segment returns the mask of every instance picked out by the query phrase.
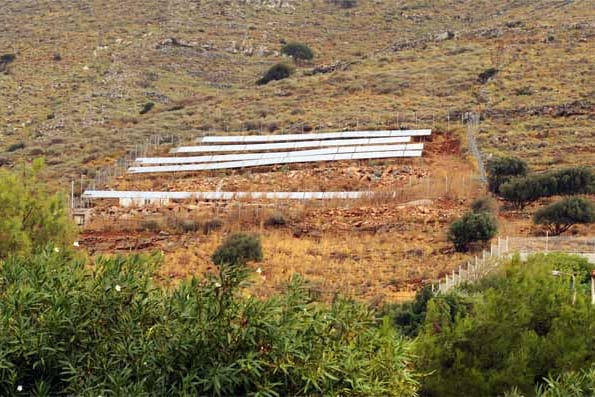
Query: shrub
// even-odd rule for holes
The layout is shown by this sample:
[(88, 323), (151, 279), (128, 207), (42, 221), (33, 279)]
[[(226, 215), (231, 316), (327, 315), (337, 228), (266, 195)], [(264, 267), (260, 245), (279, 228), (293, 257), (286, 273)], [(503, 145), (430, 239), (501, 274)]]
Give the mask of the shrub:
[(145, 114), (149, 112), (149, 111), (153, 109), (154, 105), (154, 103), (152, 102), (148, 102), (144, 104), (143, 107), (139, 113), (140, 115)]
[(183, 232), (186, 233), (195, 232), (199, 230), (200, 229), (200, 225), (198, 221), (194, 220), (185, 219), (180, 223), (180, 227)]
[(212, 231), (219, 230), (223, 225), (224, 224), (222, 220), (218, 218), (213, 218), (205, 223), (203, 226), (203, 230), (204, 234), (208, 234)]
[(528, 165), (524, 160), (514, 157), (498, 157), (489, 160), (487, 164), (488, 180), (488, 187), (490, 191), (496, 194), (500, 192), (500, 186), (504, 183), (508, 181), (513, 177), (526, 175), (528, 171)]
[(282, 213), (275, 213), (267, 218), (265, 222), (265, 226), (274, 227), (279, 227), (284, 226), (286, 225), (286, 221)]
[(492, 215), (483, 211), (482, 213), (469, 213), (465, 215), (460, 219), (454, 222), (450, 226), (448, 236), (449, 240), (453, 243), (457, 251), (467, 251), (470, 243), (479, 241), (486, 242), (496, 235), (497, 229), (497, 225), (496, 221)]
[(289, 43), (283, 46), (280, 53), (287, 55), (291, 57), (296, 61), (305, 60), (311, 60), (314, 58), (314, 54), (312, 50), (305, 44), (301, 43), (293, 43)]
[[(517, 259), (500, 266), (493, 275), (467, 287), (468, 291), (437, 295), (427, 305), (426, 318), (416, 345), (417, 369), (429, 375), (424, 379), (420, 396), (500, 396), (513, 387), (528, 396), (533, 396), (534, 387), (545, 377), (557, 376), (564, 372), (590, 367), (594, 361), (593, 334), (595, 330), (595, 313), (589, 299), (589, 283), (592, 266), (586, 259), (568, 255), (535, 255), (522, 263)], [(553, 269), (576, 274), (577, 301), (572, 305), (572, 292), (569, 288), (569, 278), (552, 277)], [(451, 296), (467, 301), (467, 311), (453, 310), (447, 299)], [(549, 396), (578, 396), (591, 394), (567, 394), (563, 392)]]
[(75, 228), (69, 216), (66, 201), (62, 195), (52, 195), (39, 179), (39, 174), (44, 162), (40, 160), (35, 160), (32, 167), (26, 167), (17, 174), (0, 169), (0, 259), (13, 254), (25, 254), (37, 251), (52, 243), (60, 247), (65, 246), (70, 246), (74, 240)]
[(293, 68), (285, 63), (280, 63), (273, 66), (266, 72), (262, 78), (257, 81), (257, 85), (265, 85), (271, 81), (284, 79), (290, 76), (293, 72)]
[(595, 205), (592, 201), (585, 198), (577, 197), (570, 197), (550, 205), (537, 211), (533, 217), (535, 224), (545, 225), (548, 231), (554, 235), (558, 235), (566, 231), (575, 224), (584, 224), (595, 223)]
[(353, 8), (357, 6), (357, 0), (331, 0), (332, 3), (339, 6), (339, 7), (347, 9), (349, 8)]
[[(153, 396), (242, 396), (335, 395), (414, 396), (417, 388), (416, 375), (411, 371), (410, 342), (402, 339), (387, 323), (378, 326), (370, 312), (364, 305), (337, 299), (331, 306), (313, 302), (301, 280), (295, 277), (283, 293), (267, 299), (246, 296), (239, 287), (248, 280), (244, 268), (224, 267), (225, 273), (200, 280), (195, 278), (166, 289), (153, 284), (151, 275), (159, 264), (158, 259), (137, 256), (98, 258), (91, 264), (49, 250), (34, 257), (8, 259), (0, 265), (0, 395)], [(233, 281), (222, 286), (222, 278)]]
[(487, 83), (490, 79), (496, 75), (499, 71), (498, 69), (492, 67), (479, 74), (478, 77), (479, 82), (483, 84)]
[(549, 197), (557, 195), (563, 195), (586, 194), (595, 192), (595, 175), (591, 169), (586, 167), (577, 167), (558, 170), (540, 174), (528, 175), (524, 177), (516, 177), (512, 179), (500, 186), (500, 192), (502, 197), (513, 204), (517, 208), (522, 209), (527, 205), (544, 197)]
[(159, 231), (161, 228), (160, 223), (155, 220), (144, 220), (141, 224), (140, 226), (141, 230), (155, 232)]
[(480, 213), (484, 212), (491, 213), (494, 211), (494, 203), (492, 199), (488, 197), (482, 197), (484, 198), (479, 198), (473, 201), (471, 205), (471, 208), (472, 212), (476, 213)]
[(229, 265), (244, 265), (249, 261), (262, 261), (263, 257), (260, 239), (256, 235), (244, 233), (237, 233), (231, 235), (224, 241), (222, 245), (218, 247), (212, 257), (213, 262), (218, 266)]
[(21, 142), (16, 143), (12, 144), (7, 148), (7, 152), (14, 152), (18, 150), (24, 149), (26, 147), (25, 143)]

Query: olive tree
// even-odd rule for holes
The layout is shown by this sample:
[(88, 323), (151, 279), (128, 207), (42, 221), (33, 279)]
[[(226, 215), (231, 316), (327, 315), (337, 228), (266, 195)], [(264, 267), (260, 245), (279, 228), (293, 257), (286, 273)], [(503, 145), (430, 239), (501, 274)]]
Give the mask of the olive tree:
[(558, 235), (566, 231), (576, 224), (587, 224), (595, 222), (595, 204), (591, 201), (585, 198), (579, 197), (570, 197), (557, 202), (541, 209), (536, 212), (533, 219), (536, 224), (544, 225), (549, 232), (554, 235)]

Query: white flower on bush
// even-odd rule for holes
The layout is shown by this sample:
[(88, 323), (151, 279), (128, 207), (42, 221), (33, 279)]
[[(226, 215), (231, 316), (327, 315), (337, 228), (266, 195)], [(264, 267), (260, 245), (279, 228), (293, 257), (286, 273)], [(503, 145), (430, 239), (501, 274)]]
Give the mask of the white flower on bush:
[(76, 240), (73, 244), (74, 247), (79, 247), (79, 242), (77, 241)]
[(20, 392), (24, 391), (23, 390), (23, 386), (22, 385), (18, 385), (17, 387), (17, 391)]
[(214, 284), (216, 288), (220, 288), (222, 286), (221, 283), (217, 282)]
[(262, 269), (260, 267), (256, 269), (256, 273), (261, 274), (262, 273)]
[(57, 252), (61, 252), (60, 251), (58, 247), (54, 247), (54, 252), (59, 253)]
[(121, 290), (121, 286), (119, 285), (115, 285), (115, 290), (118, 292), (122, 291)]

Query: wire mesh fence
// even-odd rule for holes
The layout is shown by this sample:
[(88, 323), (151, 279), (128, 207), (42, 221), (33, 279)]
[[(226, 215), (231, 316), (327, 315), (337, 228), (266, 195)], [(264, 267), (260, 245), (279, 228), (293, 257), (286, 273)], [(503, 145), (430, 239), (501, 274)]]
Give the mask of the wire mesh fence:
[(511, 237), (499, 238), (490, 245), (490, 250), (483, 250), (480, 256), (475, 256), (474, 260), (470, 261), (459, 267), (458, 271), (454, 270), (434, 287), (435, 292), (444, 293), (464, 283), (474, 282), (489, 274), (505, 261), (510, 259), (513, 255), (519, 254), (523, 260), (529, 255), (537, 253), (544, 253), (559, 252), (580, 255), (595, 263), (595, 238), (587, 236), (547, 236), (543, 237)]

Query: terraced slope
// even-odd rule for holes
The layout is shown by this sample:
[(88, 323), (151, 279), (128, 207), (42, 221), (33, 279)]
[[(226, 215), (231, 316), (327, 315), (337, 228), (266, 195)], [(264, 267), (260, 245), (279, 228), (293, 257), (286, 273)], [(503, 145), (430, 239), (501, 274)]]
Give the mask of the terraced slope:
[[(0, 11), (0, 55), (15, 54), (14, 61), (0, 65), (0, 164), (9, 165), (19, 159), (45, 155), (52, 174), (64, 181), (108, 162), (152, 133), (171, 133), (189, 137), (200, 131), (248, 130), (277, 132), (339, 129), (346, 127), (374, 128), (415, 124), (463, 135), (463, 128), (456, 123), (465, 111), (481, 111), (484, 116), (478, 139), (483, 151), (515, 153), (529, 160), (535, 168), (569, 164), (595, 164), (594, 96), (595, 12), (590, 1), (380, 1), (358, 1), (357, 7), (345, 9), (330, 1), (173, 0), (156, 2), (136, 1), (22, 1), (6, 3)], [(261, 86), (254, 84), (264, 71), (277, 62), (290, 62), (278, 53), (283, 42), (300, 41), (309, 44), (317, 54), (313, 64), (299, 65), (291, 78)], [(317, 66), (338, 64), (336, 72), (311, 74)], [(149, 101), (155, 105), (149, 112), (139, 113)]]

